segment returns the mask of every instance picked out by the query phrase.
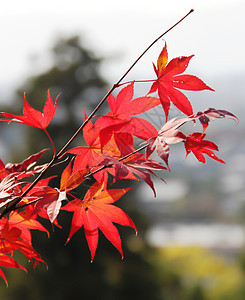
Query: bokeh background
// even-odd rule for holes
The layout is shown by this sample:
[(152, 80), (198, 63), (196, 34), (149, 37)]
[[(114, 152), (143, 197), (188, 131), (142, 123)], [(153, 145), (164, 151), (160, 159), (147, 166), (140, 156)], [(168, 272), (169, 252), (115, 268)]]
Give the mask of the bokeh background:
[[(7, 299), (155, 299), (245, 299), (245, 250), (244, 246), (245, 198), (245, 141), (244, 137), (245, 51), (245, 4), (243, 0), (181, 1), (102, 1), (30, 1), (24, 0), (1, 3), (0, 16), (0, 99), (1, 111), (21, 112), (24, 91), (31, 105), (41, 109), (49, 87), (53, 96), (62, 91), (56, 117), (50, 130), (58, 149), (78, 126), (83, 116), (84, 107), (89, 113), (96, 103), (126, 70), (137, 57), (154, 39), (188, 12), (192, 7), (196, 10), (186, 20), (156, 44), (129, 75), (127, 80), (153, 78), (152, 62), (156, 60), (165, 40), (168, 44), (169, 58), (194, 54), (187, 71), (197, 75), (213, 88), (216, 92), (187, 93), (196, 111), (211, 107), (230, 110), (240, 118), (239, 125), (230, 120), (218, 120), (208, 128), (208, 136), (221, 148), (218, 156), (226, 161), (226, 166), (209, 159), (204, 166), (189, 156), (185, 161), (183, 147), (174, 148), (170, 158), (171, 174), (163, 174), (167, 184), (156, 181), (157, 198), (154, 198), (151, 189), (142, 183), (119, 202), (134, 220), (140, 234), (136, 238), (131, 230), (119, 227), (123, 237), (125, 260), (121, 261), (120, 256), (102, 235), (95, 260), (91, 265), (85, 237), (81, 231), (76, 234), (68, 245), (64, 247), (70, 222), (70, 216), (61, 215), (59, 221), (64, 229), (56, 228), (49, 239), (43, 233), (35, 233), (34, 240), (37, 249), (49, 265), (49, 271), (40, 265), (35, 272), (30, 269), (27, 275), (21, 270), (6, 270), (10, 287), (6, 289), (3, 281), (0, 282), (0, 299)], [(35, 129), (29, 129), (24, 126), (1, 124), (0, 139), (1, 159), (6, 162), (21, 161), (33, 152), (49, 146), (44, 136)], [(156, 110), (146, 115), (159, 129), (162, 125)], [(135, 96), (144, 94), (148, 87), (138, 85)], [(171, 114), (177, 114), (173, 108)]]

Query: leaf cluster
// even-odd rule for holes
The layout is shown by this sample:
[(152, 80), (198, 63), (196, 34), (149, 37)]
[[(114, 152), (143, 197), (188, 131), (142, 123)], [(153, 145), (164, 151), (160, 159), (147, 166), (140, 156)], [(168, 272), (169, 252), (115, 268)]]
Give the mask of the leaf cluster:
[[(31, 233), (32, 228), (49, 233), (38, 220), (38, 216), (49, 220), (53, 226), (60, 226), (57, 219), (60, 212), (65, 211), (73, 214), (69, 235), (67, 239), (67, 243), (78, 230), (83, 227), (91, 255), (91, 262), (94, 258), (98, 244), (99, 229), (123, 256), (120, 234), (115, 224), (132, 227), (137, 234), (136, 226), (128, 215), (114, 203), (129, 191), (132, 187), (121, 189), (114, 188), (113, 184), (119, 180), (126, 179), (137, 181), (143, 180), (152, 190), (154, 195), (156, 195), (152, 177), (157, 176), (156, 172), (170, 172), (169, 159), (170, 148), (175, 144), (182, 143), (186, 152), (186, 157), (192, 152), (197, 159), (203, 163), (207, 162), (204, 154), (219, 162), (225, 162), (216, 156), (214, 151), (218, 151), (217, 145), (206, 139), (206, 130), (212, 119), (229, 118), (237, 119), (231, 112), (210, 108), (202, 112), (193, 113), (191, 104), (185, 95), (179, 90), (213, 90), (197, 77), (192, 75), (184, 74), (193, 55), (186, 57), (180, 56), (169, 61), (166, 43), (158, 57), (157, 64), (152, 64), (157, 77), (153, 80), (148, 80), (149, 83), (153, 82), (145, 96), (134, 98), (134, 92), (135, 86), (138, 82), (121, 83), (121, 80), (108, 92), (90, 116), (84, 113), (84, 119), (81, 126), (59, 152), (58, 152), (48, 131), (48, 126), (53, 119), (57, 108), (58, 101), (62, 101), (58, 95), (54, 103), (48, 91), (43, 111), (35, 110), (28, 102), (24, 94), (23, 115), (19, 116), (5, 112), (0, 113), (2, 117), (0, 121), (21, 123), (44, 131), (50, 141), (53, 151), (53, 157), (51, 161), (42, 165), (36, 165), (47, 149), (32, 155), (19, 164), (4, 164), (0, 159), (0, 266), (24, 269), (12, 256), (15, 251), (20, 251), (31, 261), (34, 267), (40, 262), (45, 263), (37, 252), (33, 249)], [(165, 121), (159, 131), (141, 115), (158, 106), (162, 107)], [(54, 188), (50, 186), (51, 177), (46, 176), (48, 170), (57, 164), (62, 164), (68, 158), (69, 162), (62, 172), (59, 186)], [(195, 122), (200, 122), (202, 126), (202, 132), (193, 131), (188, 136), (181, 131), (182, 126), (189, 121), (195, 126)], [(169, 119), (169, 111), (171, 103), (177, 107), (184, 116), (177, 118)], [(107, 100), (109, 111), (106, 115), (96, 115), (97, 111)], [(73, 148), (69, 147), (73, 140), (82, 137), (87, 146), (81, 145)], [(83, 187), (85, 181), (90, 183), (85, 195), (79, 195), (79, 188)], [(0, 276), (7, 282), (5, 275), (0, 268)], [(142, 142), (140, 147), (136, 148), (136, 139)], [(112, 93), (116, 88), (120, 90), (115, 97)], [(159, 160), (151, 159), (154, 152)], [(29, 180), (35, 176), (34, 182)]]

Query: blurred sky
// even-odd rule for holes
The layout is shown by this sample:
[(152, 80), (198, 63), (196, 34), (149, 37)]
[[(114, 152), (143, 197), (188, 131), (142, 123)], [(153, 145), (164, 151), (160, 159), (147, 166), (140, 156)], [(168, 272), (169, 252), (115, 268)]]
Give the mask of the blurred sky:
[[(115, 58), (105, 62), (103, 70), (105, 75), (113, 84), (134, 60), (154, 39), (188, 12), (192, 7), (196, 10), (184, 22), (163, 38), (167, 41), (171, 58), (178, 56), (196, 54), (189, 69), (198, 70), (198, 75), (205, 80), (217, 76), (232, 76), (240, 73), (244, 75), (245, 65), (244, 55), (245, 51), (244, 35), (245, 31), (245, 0), (239, 0), (173, 0), (169, 1), (161, 0), (142, 1), (134, 0), (113, 1), (109, 0), (78, 1), (74, 0), (67, 1), (55, 0), (31, 1), (25, 0), (1, 1), (0, 18), (0, 38), (1, 42), (0, 51), (0, 102), (9, 98), (13, 90), (28, 76), (38, 73), (51, 65), (51, 57), (45, 54), (60, 36), (69, 36), (73, 34), (82, 34), (88, 48), (92, 48), (98, 56)], [(156, 60), (158, 53), (164, 44), (160, 41), (149, 53), (137, 67), (135, 71), (138, 75), (147, 71), (145, 65), (152, 69), (151, 62)], [(151, 63), (145, 64), (144, 60)]]

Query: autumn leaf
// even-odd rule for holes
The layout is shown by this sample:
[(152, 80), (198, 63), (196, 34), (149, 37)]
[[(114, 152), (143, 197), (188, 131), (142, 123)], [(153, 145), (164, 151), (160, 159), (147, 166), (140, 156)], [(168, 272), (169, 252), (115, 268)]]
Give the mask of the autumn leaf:
[(44, 149), (39, 152), (34, 154), (33, 154), (24, 160), (20, 163), (8, 163), (5, 165), (0, 159), (0, 180), (13, 173), (15, 177), (19, 180), (23, 178), (28, 177), (32, 175), (41, 171), (45, 166), (46, 165), (35, 166), (36, 164), (42, 156), (48, 149)]
[[(111, 139), (107, 147), (102, 150), (99, 136), (101, 129), (95, 125), (90, 121), (89, 121), (83, 129), (83, 135), (84, 139), (88, 146), (80, 146), (73, 148), (69, 150), (64, 154), (73, 154), (77, 155), (74, 161), (73, 169), (73, 173), (86, 168), (87, 166), (92, 167), (102, 161), (104, 157), (103, 158), (104, 153), (107, 155), (115, 156), (119, 156), (120, 154), (115, 143), (114, 139)], [(86, 120), (86, 113), (85, 118)]]
[(111, 135), (117, 132), (131, 133), (132, 135), (144, 140), (148, 139), (157, 132), (154, 126), (148, 121), (138, 117), (133, 117), (136, 115), (141, 114), (161, 104), (159, 98), (153, 97), (140, 97), (133, 100), (134, 88), (134, 81), (132, 83), (123, 88), (118, 94), (116, 99), (111, 93), (108, 98), (108, 103), (110, 108), (110, 112), (104, 116), (100, 117), (95, 124), (100, 130), (100, 136), (101, 144), (102, 148), (110, 139)]
[(32, 169), (30, 168), (33, 168), (42, 156), (48, 149), (44, 149), (39, 152), (34, 154), (33, 154), (26, 159), (20, 163), (16, 163), (14, 164), (10, 163), (6, 164), (5, 168), (9, 173), (26, 172), (26, 173)]
[(111, 94), (109, 95), (108, 99), (108, 103), (111, 110), (111, 112), (107, 115), (109, 116), (113, 116), (113, 118), (127, 119), (128, 118), (132, 116), (141, 114), (159, 105), (160, 103), (159, 99), (155, 97), (139, 97), (135, 99), (133, 99), (134, 91), (134, 82), (132, 82), (121, 90), (118, 94), (116, 98)]
[(17, 227), (13, 227), (9, 226), (9, 224), (8, 219), (1, 219), (0, 230), (0, 253), (4, 254), (9, 253), (14, 253), (15, 250), (19, 250), (30, 260), (34, 267), (35, 267), (37, 262), (40, 261), (45, 263), (40, 257), (40, 255), (33, 249), (32, 245), (25, 241), (21, 239), (21, 235), (22, 231), (21, 229)]
[(68, 242), (74, 233), (83, 226), (88, 244), (91, 254), (91, 259), (93, 261), (97, 246), (99, 234), (98, 229), (100, 229), (108, 240), (116, 247), (123, 257), (123, 252), (121, 246), (121, 241), (119, 233), (117, 229), (113, 223), (121, 224), (121, 225), (133, 227), (137, 231), (133, 221), (119, 208), (113, 205), (111, 205), (126, 193), (130, 189), (111, 189), (107, 190), (100, 184), (96, 182), (95, 184), (90, 187), (83, 200), (77, 199), (71, 201), (62, 208), (63, 210), (74, 212), (72, 222), (70, 233), (67, 242)]
[(231, 118), (237, 121), (239, 121), (237, 117), (232, 113), (226, 110), (218, 110), (214, 108), (209, 108), (203, 112), (199, 112), (194, 116), (198, 118), (203, 127), (203, 133), (204, 133), (209, 124), (210, 121), (216, 119), (216, 118), (220, 119), (227, 118)]
[(177, 129), (180, 127), (184, 124), (189, 121), (190, 121), (194, 120), (191, 118), (185, 117), (187, 118), (174, 118), (165, 123), (158, 133), (157, 136), (151, 138), (148, 142), (149, 143), (146, 149), (146, 157), (148, 158), (153, 152), (155, 150), (160, 158), (165, 162), (169, 170), (169, 166), (168, 161), (170, 148), (169, 147), (170, 144), (175, 144), (184, 141), (187, 137), (180, 131)]
[[(66, 192), (62, 191), (57, 188), (53, 188), (48, 186), (49, 180), (57, 176), (53, 176), (41, 180), (35, 185), (19, 203), (19, 208), (25, 207), (25, 214), (19, 213), (26, 219), (35, 219), (37, 214), (44, 218), (48, 218), (52, 223), (56, 222), (56, 218), (59, 212), (60, 206), (61, 208), (62, 201), (66, 199)], [(23, 193), (29, 188), (30, 184), (28, 184), (23, 188)]]
[(65, 190), (58, 193), (58, 198), (53, 201), (52, 202), (52, 203), (47, 206), (47, 214), (51, 223), (53, 223), (57, 217), (60, 211), (61, 206), (63, 201), (67, 199)]
[(153, 63), (154, 69), (158, 79), (154, 82), (148, 94), (155, 92), (158, 90), (158, 94), (167, 119), (168, 117), (170, 106), (171, 100), (175, 106), (186, 115), (192, 115), (193, 113), (191, 104), (186, 96), (181, 92), (177, 89), (191, 90), (194, 91), (205, 90), (205, 89), (214, 91), (201, 80), (197, 77), (192, 75), (178, 75), (185, 71), (188, 66), (190, 60), (194, 55), (189, 56), (187, 57), (183, 56), (172, 59), (167, 65), (168, 59), (168, 55), (166, 42), (164, 47), (158, 58), (157, 65), (156, 67)]
[(151, 175), (158, 177), (153, 171), (166, 170), (166, 168), (156, 161), (149, 159), (145, 158), (142, 154), (138, 153), (133, 153), (135, 154), (130, 155), (135, 149), (126, 144), (122, 148), (122, 155), (125, 156), (129, 155), (128, 157), (122, 160), (118, 160), (112, 157), (106, 157), (99, 165), (103, 166), (104, 165), (111, 166), (106, 170), (114, 176), (114, 182), (120, 179), (127, 179), (138, 180), (138, 178), (143, 180), (150, 186), (153, 191), (155, 197), (156, 197), (156, 193), (153, 182), (151, 179)]
[(57, 102), (59, 95), (56, 98), (55, 105), (53, 102), (51, 98), (49, 90), (48, 90), (46, 103), (45, 104), (43, 109), (43, 113), (31, 107), (28, 103), (26, 99), (26, 95), (24, 93), (24, 101), (23, 116), (20, 116), (4, 112), (0, 112), (0, 114), (4, 116), (9, 119), (0, 119), (0, 121), (16, 122), (19, 123), (38, 128), (45, 130), (53, 118), (57, 107)]
[(82, 170), (78, 171), (73, 174), (72, 173), (72, 168), (71, 166), (73, 161), (71, 161), (62, 173), (60, 183), (60, 188), (55, 190), (58, 194), (58, 199), (56, 196), (54, 199), (46, 208), (48, 217), (52, 224), (55, 221), (60, 211), (62, 203), (62, 201), (67, 200), (67, 192), (74, 189), (80, 185), (83, 181), (86, 174), (88, 173), (89, 169), (86, 168)]
[(186, 153), (186, 158), (191, 151), (200, 162), (205, 163), (205, 158), (203, 154), (207, 154), (209, 156), (213, 159), (218, 161), (222, 163), (226, 163), (225, 162), (217, 157), (212, 150), (218, 151), (218, 149), (217, 145), (210, 141), (206, 140), (204, 140), (205, 134), (199, 133), (200, 132), (195, 132), (186, 137), (185, 145)]
[(41, 225), (42, 224), (35, 219), (31, 218), (30, 219), (28, 215), (27, 217), (23, 212), (18, 213), (13, 211), (12, 211), (9, 216), (8, 225), (9, 223), (9, 229), (15, 227), (21, 230), (20, 238), (27, 242), (27, 243), (31, 245), (31, 236), (30, 229), (33, 229), (43, 231), (47, 233), (49, 236), (49, 234), (48, 230)]
[[(117, 145), (115, 138), (112, 136), (110, 136), (110, 140), (108, 140), (105, 147), (101, 148), (101, 142), (99, 136), (101, 129), (89, 121), (83, 130), (83, 135), (84, 139), (88, 146), (79, 146), (69, 150), (64, 154), (73, 154), (75, 155), (72, 172), (68, 176), (68, 167), (65, 175), (63, 174), (64, 178), (67, 177), (67, 178), (63, 180), (61, 186), (67, 190), (71, 190), (76, 187), (77, 182), (82, 182), (83, 178), (88, 172), (91, 167), (94, 171), (100, 162), (103, 161), (105, 156), (120, 157), (120, 152)], [(100, 180), (104, 175), (100, 175), (105, 172), (101, 172), (95, 175), (96, 179), (100, 181)], [(86, 119), (86, 113), (85, 116)]]
[[(60, 194), (58, 190), (58, 189), (47, 186), (44, 186), (39, 188), (33, 189), (33, 193), (28, 193), (28, 197), (31, 198), (37, 199), (38, 201), (34, 204), (33, 208), (34, 207), (32, 214), (34, 215), (38, 213), (39, 213), (39, 211), (43, 209), (47, 209), (51, 204), (54, 210), (56, 210), (56, 205), (59, 205), (58, 202), (63, 200), (65, 200), (60, 198)], [(51, 210), (49, 212), (51, 215)]]

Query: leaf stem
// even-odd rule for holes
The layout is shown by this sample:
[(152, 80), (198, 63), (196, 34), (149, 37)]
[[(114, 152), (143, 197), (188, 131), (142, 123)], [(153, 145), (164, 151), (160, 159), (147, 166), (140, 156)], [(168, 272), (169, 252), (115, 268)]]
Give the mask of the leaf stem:
[(119, 84), (118, 87), (128, 84), (133, 83), (131, 82), (138, 83), (143, 83), (154, 82), (158, 79), (148, 79), (144, 80), (135, 80), (124, 82)]
[(56, 156), (56, 151), (55, 146), (52, 139), (49, 134), (47, 130), (45, 128), (44, 130), (50, 141), (53, 149), (54, 154), (52, 155), (55, 156)]

